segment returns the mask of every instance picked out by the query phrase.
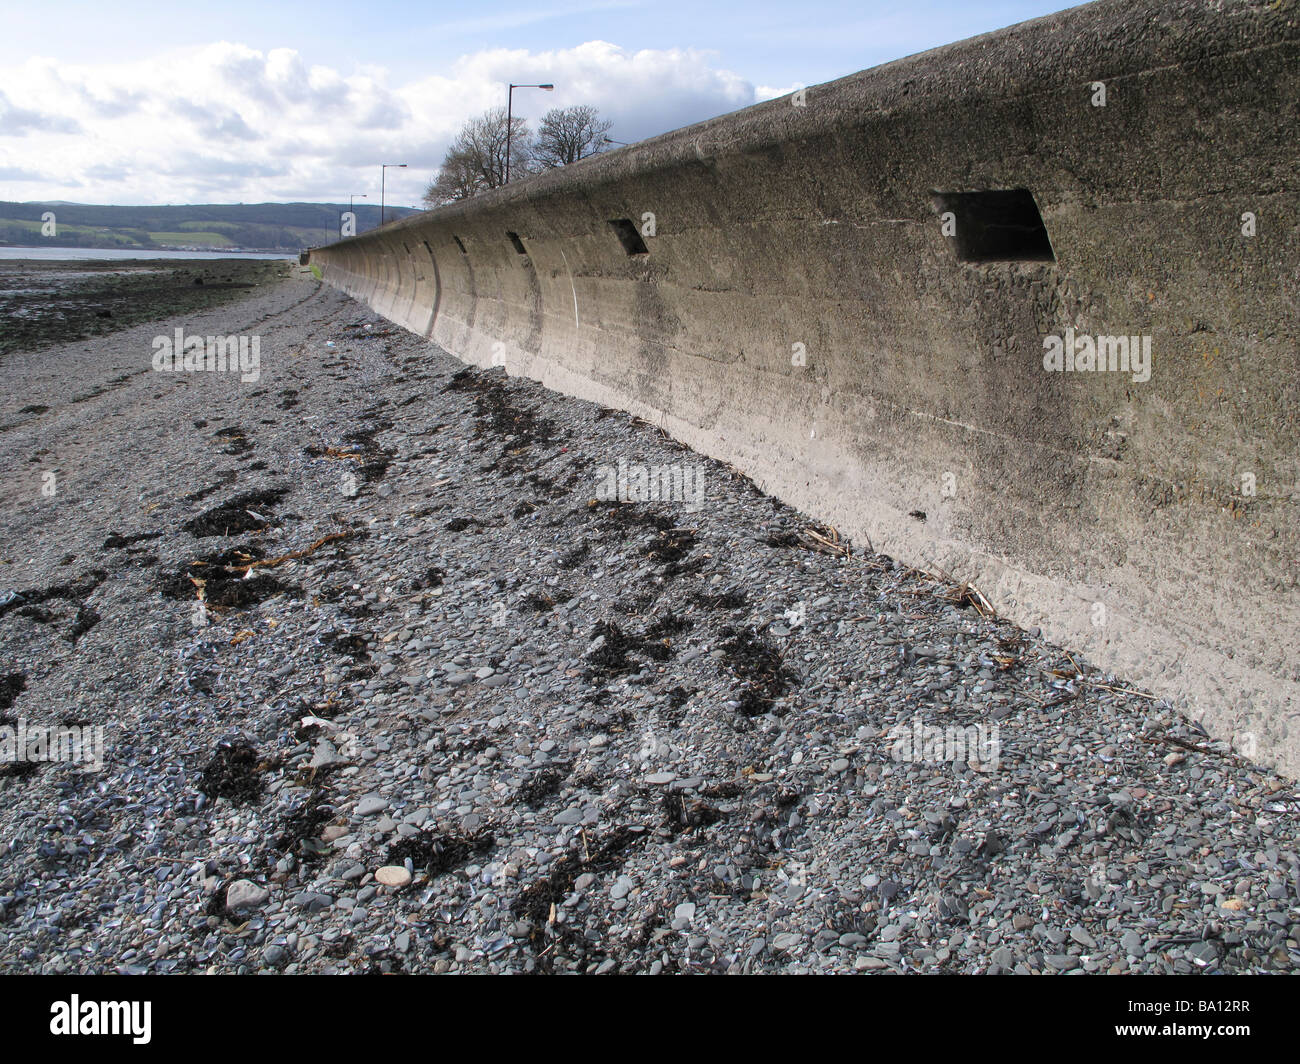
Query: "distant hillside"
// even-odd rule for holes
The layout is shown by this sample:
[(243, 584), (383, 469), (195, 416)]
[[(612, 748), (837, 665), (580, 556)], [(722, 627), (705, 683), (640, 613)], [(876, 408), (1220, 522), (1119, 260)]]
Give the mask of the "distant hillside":
[[(171, 248), (292, 252), (338, 239), (340, 214), (348, 205), (309, 203), (219, 204), (163, 206), (121, 206), (62, 203), (24, 203), (0, 201), (0, 245), (165, 249)], [(354, 204), (358, 233), (378, 227), (380, 206), (358, 203)], [(56, 216), (57, 234), (53, 237), (41, 237), (41, 214), (52, 210)], [(384, 216), (389, 220), (418, 212), (408, 208), (387, 206)]]

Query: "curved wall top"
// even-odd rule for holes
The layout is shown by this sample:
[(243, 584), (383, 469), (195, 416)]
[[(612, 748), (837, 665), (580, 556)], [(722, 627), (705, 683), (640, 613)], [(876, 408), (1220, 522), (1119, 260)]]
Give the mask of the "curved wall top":
[[(1245, 753), (1300, 772), (1300, 592), (1297, 305), (1300, 301), (1300, 17), (1295, 0), (1138, 3), (1106, 0), (879, 67), (609, 153), (311, 252), (325, 279), (468, 361), (507, 369), (655, 421), (698, 450), (740, 465), (765, 489), (906, 561), (974, 583), (1000, 611), (1181, 704)], [(1085, 368), (1100, 347), (1105, 370)]]

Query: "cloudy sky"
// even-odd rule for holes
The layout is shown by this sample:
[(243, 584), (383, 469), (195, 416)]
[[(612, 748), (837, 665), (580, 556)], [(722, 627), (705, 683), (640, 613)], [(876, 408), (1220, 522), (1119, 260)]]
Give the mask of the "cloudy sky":
[(389, 202), (416, 205), (455, 133), (466, 119), (505, 102), (506, 83), (554, 82), (555, 93), (516, 89), (516, 111), (533, 123), (548, 107), (591, 103), (613, 122), (612, 138), (630, 142), (929, 48), (1071, 6), (1058, 0), (727, 0), (502, 0), (350, 3), (225, 0), (221, 3), (45, 0), (6, 9), (0, 39), (0, 200), (55, 200), (126, 204), (340, 200), (352, 193), (378, 197), (380, 162), (406, 162), (409, 169), (389, 172)]

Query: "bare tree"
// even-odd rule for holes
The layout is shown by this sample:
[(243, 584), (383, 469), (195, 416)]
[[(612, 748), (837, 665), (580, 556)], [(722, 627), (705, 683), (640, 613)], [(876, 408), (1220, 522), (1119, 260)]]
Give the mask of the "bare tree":
[(553, 168), (568, 165), (606, 149), (605, 136), (613, 124), (609, 121), (600, 119), (597, 109), (587, 104), (564, 108), (558, 108), (548, 111), (539, 125), (537, 141), (533, 147), (533, 163), (540, 168)]
[(468, 198), (487, 187), (468, 153), (453, 147), (448, 150), (434, 181), (426, 188), (423, 198), (425, 205), (432, 207)]
[[(424, 202), (431, 207), (469, 197), (504, 184), (507, 114), (505, 108), (496, 108), (467, 123), (448, 149), (437, 176), (424, 193)], [(514, 116), (511, 121), (511, 168), (513, 173), (524, 173), (531, 169), (531, 136), (525, 120)]]

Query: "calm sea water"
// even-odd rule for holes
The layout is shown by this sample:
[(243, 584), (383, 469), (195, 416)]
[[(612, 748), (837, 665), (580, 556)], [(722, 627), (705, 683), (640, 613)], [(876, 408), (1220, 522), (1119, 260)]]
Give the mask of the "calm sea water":
[(52, 247), (17, 247), (0, 247), (0, 260), (52, 260), (56, 261), (89, 260), (172, 259), (193, 259), (208, 260), (235, 259), (298, 260), (295, 254), (170, 251), (163, 250), (107, 249)]

